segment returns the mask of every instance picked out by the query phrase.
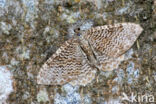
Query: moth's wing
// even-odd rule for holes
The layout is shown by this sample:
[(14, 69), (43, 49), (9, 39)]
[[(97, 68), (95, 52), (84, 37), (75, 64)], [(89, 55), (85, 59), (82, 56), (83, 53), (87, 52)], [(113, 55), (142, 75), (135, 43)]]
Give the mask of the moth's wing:
[(115, 69), (117, 69), (120, 64), (124, 59), (125, 55), (124, 54), (116, 58), (111, 58), (107, 60), (103, 61), (100, 61), (101, 66), (100, 67), (99, 69), (105, 71), (111, 71)]
[(79, 85), (85, 86), (86, 85), (89, 83), (91, 83), (91, 81), (95, 78), (96, 72), (98, 70), (94, 69), (87, 64), (87, 68), (86, 65), (84, 68), (86, 68), (89, 70), (85, 72), (80, 75), (79, 75), (78, 79), (74, 80), (73, 80), (70, 82), (69, 83), (74, 86)]
[(79, 43), (77, 39), (72, 38), (64, 43), (56, 52), (56, 53), (51, 56), (44, 64), (40, 70), (40, 71), (37, 77), (37, 82), (38, 84), (51, 85), (60, 85), (64, 84), (68, 82), (75, 81), (77, 84), (80, 77), (84, 77), (88, 75), (91, 70), (93, 70), (89, 64), (88, 63), (86, 57), (82, 54), (80, 49), (79, 47)]
[(89, 29), (88, 31), (84, 32), (84, 38), (88, 40), (91, 45), (96, 53), (96, 54), (101, 55), (105, 54), (107, 56), (113, 58), (115, 58), (121, 55), (127, 51), (134, 43), (143, 30), (140, 25), (132, 23), (120, 23), (118, 24), (110, 25), (100, 26), (93, 28)]
[[(123, 56), (122, 56), (134, 43), (143, 30), (140, 25), (132, 23), (121, 23), (119, 24), (109, 25), (94, 27), (96, 28), (92, 28), (85, 32), (84, 31), (83, 37), (89, 42), (92, 49), (94, 53), (97, 58), (97, 59), (102, 66), (101, 67), (102, 70), (106, 70), (107, 66), (113, 65), (113, 63), (116, 63), (118, 67), (118, 65), (121, 61)], [(111, 68), (115, 68), (117, 67), (113, 67)]]

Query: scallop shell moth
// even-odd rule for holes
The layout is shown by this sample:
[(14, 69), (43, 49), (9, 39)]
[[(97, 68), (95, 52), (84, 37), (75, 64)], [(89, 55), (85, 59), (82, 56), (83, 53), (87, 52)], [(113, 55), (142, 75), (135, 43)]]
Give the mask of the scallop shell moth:
[(68, 40), (44, 63), (39, 72), (37, 78), (37, 82), (38, 84), (49, 85), (62, 85), (68, 83), (72, 84), (73, 85), (82, 85), (84, 86), (91, 82), (95, 77), (97, 70), (108, 71), (110, 71), (117, 68), (120, 63), (120, 62), (124, 60), (124, 54), (127, 50), (131, 48), (134, 43), (143, 30), (141, 26), (139, 24), (131, 23), (119, 23), (112, 25), (108, 25), (93, 27), (92, 28), (85, 31), (81, 31), (79, 32), (80, 36), (75, 36)]

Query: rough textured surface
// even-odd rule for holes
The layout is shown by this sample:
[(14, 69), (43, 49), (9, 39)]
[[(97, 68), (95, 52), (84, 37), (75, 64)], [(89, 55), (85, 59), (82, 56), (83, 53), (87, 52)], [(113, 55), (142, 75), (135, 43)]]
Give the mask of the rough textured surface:
[[(14, 86), (16, 90), (9, 95), (7, 100), (9, 104), (42, 104), (42, 102), (38, 102), (37, 97), (38, 93), (45, 87), (49, 100), (43, 104), (53, 104), (55, 99), (54, 95), (58, 94), (63, 96), (67, 93), (60, 88), (63, 86), (46, 86), (38, 85), (36, 81), (36, 77), (38, 74), (40, 68), (49, 57), (56, 52), (56, 51), (63, 43), (71, 38), (74, 34), (74, 28), (79, 26), (82, 30), (86, 30), (93, 27), (119, 23), (128, 22), (139, 24), (144, 30), (130, 50), (126, 53), (125, 58), (126, 60), (122, 62), (116, 70), (108, 72), (99, 71), (94, 79), (91, 83), (84, 87), (79, 87), (76, 92), (81, 96), (80, 100), (91, 101), (92, 104), (103, 103), (116, 102), (120, 102), (123, 96), (123, 92), (130, 97), (132, 93), (137, 94), (144, 95), (144, 94), (156, 96), (156, 69), (156, 41), (156, 1), (154, 0), (0, 0), (0, 66), (4, 66), (9, 65), (9, 69), (11, 72), (15, 81)], [(149, 104), (145, 102), (139, 102), (143, 103)], [(87, 95), (88, 97), (82, 98)]]

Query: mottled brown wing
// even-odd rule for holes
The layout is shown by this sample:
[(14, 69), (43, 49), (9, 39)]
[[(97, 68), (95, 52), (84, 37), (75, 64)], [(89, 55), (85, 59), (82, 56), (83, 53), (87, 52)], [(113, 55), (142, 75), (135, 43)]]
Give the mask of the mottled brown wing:
[(79, 83), (77, 82), (80, 77), (84, 77), (84, 79), (87, 74), (90, 74), (90, 71), (93, 70), (88, 63), (86, 57), (82, 54), (80, 49), (78, 40), (72, 38), (64, 43), (56, 52), (56, 53), (51, 56), (44, 64), (40, 70), (40, 71), (37, 77), (37, 82), (38, 84), (49, 85), (60, 85), (64, 84), (68, 82), (74, 81), (75, 83)]
[(87, 31), (83, 33), (83, 38), (89, 42), (92, 49), (95, 55), (101, 66), (99, 69), (104, 70), (113, 70), (113, 68), (117, 68), (117, 67), (119, 64), (123, 59), (123, 55), (134, 43), (143, 30), (140, 25), (132, 23), (120, 23), (118, 24), (110, 25), (100, 26), (93, 28), (92, 28)]
[(140, 25), (132, 23), (121, 23), (117, 24), (111, 25), (100, 26), (93, 28), (89, 29), (88, 31), (84, 32), (84, 38), (88, 40), (91, 45), (98, 56), (105, 55), (112, 58), (115, 58), (121, 55), (129, 49), (134, 43), (143, 30)]

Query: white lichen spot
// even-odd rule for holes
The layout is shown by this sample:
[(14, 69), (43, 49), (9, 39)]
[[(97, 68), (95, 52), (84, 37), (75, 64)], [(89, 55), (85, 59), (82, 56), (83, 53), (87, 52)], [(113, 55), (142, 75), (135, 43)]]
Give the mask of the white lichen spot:
[(37, 95), (37, 101), (40, 102), (45, 102), (49, 101), (48, 93), (47, 93), (46, 89), (42, 89), (42, 91), (41, 89)]
[(0, 30), (2, 30), (2, 32), (8, 35), (9, 35), (9, 32), (12, 28), (13, 27), (9, 24), (4, 23), (6, 22), (1, 22), (0, 25)]
[(44, 37), (48, 43), (49, 43), (55, 39), (59, 37), (60, 33), (57, 29), (53, 28), (49, 27), (51, 26), (46, 26), (43, 33)]
[(15, 18), (13, 16), (12, 21), (12, 25), (15, 26), (17, 25), (17, 22)]
[(18, 56), (21, 60), (25, 59), (29, 59), (30, 57), (30, 50), (26, 47), (22, 47), (20, 46), (16, 48), (16, 51), (15, 51)]
[(103, 20), (107, 20), (108, 14), (109, 13), (105, 12), (102, 14)]
[(2, 58), (5, 59), (6, 62), (9, 62), (9, 58), (7, 52), (3, 52)]
[(46, 27), (45, 28), (43, 34), (45, 34), (49, 32), (50, 31), (50, 27), (48, 26)]
[(6, 0), (0, 0), (0, 7), (3, 8), (5, 6), (6, 2)]
[(24, 51), (20, 54), (20, 58), (23, 59), (29, 59), (30, 57), (30, 50), (22, 50)]
[(93, 21), (87, 21), (83, 23), (80, 27), (81, 30), (86, 30), (90, 29), (93, 25)]
[(58, 30), (54, 29), (53, 29), (49, 32), (53, 31), (53, 38), (58, 38), (60, 33), (59, 32)]
[(62, 90), (66, 90), (64, 91), (68, 93), (66, 94), (71, 94), (78, 90), (78, 86), (73, 87), (73, 86), (69, 84), (65, 84), (62, 88)]
[(68, 23), (75, 23), (76, 22), (73, 16), (68, 16), (66, 19)]
[(120, 89), (119, 90), (119, 86), (113, 86), (112, 88), (112, 92), (113, 94), (118, 93)]
[(11, 61), (11, 65), (18, 65), (19, 64), (19, 60), (18, 62), (15, 58), (12, 58)]
[(55, 2), (56, 1), (58, 0), (44, 0), (45, 3), (53, 5)]
[(33, 21), (36, 17), (37, 19), (37, 15), (38, 7), (37, 9), (38, 4), (38, 0), (22, 0), (23, 3), (26, 8), (27, 13), (25, 18), (27, 22), (28, 21)]
[(12, 82), (13, 84), (12, 76), (10, 72), (7, 68), (6, 66), (0, 66), (0, 104), (4, 104), (6, 101), (10, 93), (13, 92), (13, 87)]
[[(20, 13), (23, 13), (23, 9), (22, 9), (18, 0), (0, 0), (0, 17), (3, 16), (5, 16), (5, 14), (9, 13), (10, 9), (8, 8), (13, 8), (11, 10), (14, 14), (15, 17), (20, 14), (21, 15)], [(15, 8), (16, 8), (16, 9), (15, 10)]]
[(72, 12), (65, 10), (65, 12), (60, 16), (62, 20), (65, 20), (69, 23), (75, 23), (77, 19), (80, 15), (80, 12)]
[(59, 94), (58, 93), (55, 95), (54, 104), (67, 104), (67, 103), (64, 97), (63, 97)]
[(132, 48), (126, 52), (125, 55), (125, 59), (123, 60), (127, 60), (131, 58), (132, 58), (132, 56), (134, 53)]
[(130, 3), (126, 3), (128, 4), (125, 4), (125, 6), (121, 8), (117, 9), (116, 10), (116, 14), (119, 15), (126, 14), (128, 12), (128, 8), (129, 9), (131, 4)]
[(90, 95), (85, 95), (83, 98), (83, 102), (82, 100), (83, 103), (81, 104), (92, 104), (92, 100)]
[(80, 94), (76, 92), (78, 88), (78, 86), (74, 87), (72, 85), (68, 84), (65, 85), (61, 88), (65, 91), (66, 95), (67, 96), (62, 96), (59, 94), (57, 92), (54, 98), (54, 104), (81, 104), (81, 99)]
[(24, 92), (24, 93), (22, 97), (22, 99), (26, 100), (27, 99), (30, 97), (30, 93), (28, 91)]
[(96, 5), (98, 9), (102, 9), (100, 8), (103, 7), (103, 3), (102, 0), (96, 0)]
[(127, 77), (128, 80), (127, 80), (130, 85), (131, 83), (132, 85), (133, 81), (137, 81), (137, 80), (139, 76), (139, 69), (135, 69), (134, 67), (136, 65), (132, 62), (129, 62), (129, 65), (128, 65), (126, 70), (127, 74), (128, 79)]

